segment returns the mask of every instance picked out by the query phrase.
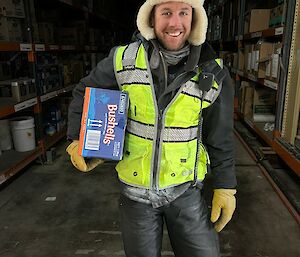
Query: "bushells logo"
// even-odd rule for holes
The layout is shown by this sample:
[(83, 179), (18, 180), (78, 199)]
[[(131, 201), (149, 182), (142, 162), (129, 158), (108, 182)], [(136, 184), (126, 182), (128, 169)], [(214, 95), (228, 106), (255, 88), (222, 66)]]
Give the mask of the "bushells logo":
[(127, 95), (125, 93), (121, 93), (123, 94), (120, 94), (119, 104), (119, 108), (118, 113), (121, 114), (125, 114), (126, 109), (126, 105)]

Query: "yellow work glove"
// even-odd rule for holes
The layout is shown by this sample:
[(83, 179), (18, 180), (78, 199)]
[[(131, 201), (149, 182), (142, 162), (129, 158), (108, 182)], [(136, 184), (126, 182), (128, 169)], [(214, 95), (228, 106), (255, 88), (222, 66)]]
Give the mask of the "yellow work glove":
[(74, 140), (67, 148), (66, 150), (70, 157), (72, 164), (79, 170), (83, 172), (87, 172), (90, 171), (100, 164), (104, 163), (104, 160), (102, 159), (93, 158), (87, 161), (80, 155), (79, 156), (78, 150), (79, 146), (79, 142), (78, 140)]
[(215, 231), (220, 232), (231, 219), (233, 214), (236, 207), (236, 200), (234, 194), (235, 196), (236, 190), (234, 189), (215, 189), (214, 191), (212, 203), (211, 221), (216, 224), (215, 225)]

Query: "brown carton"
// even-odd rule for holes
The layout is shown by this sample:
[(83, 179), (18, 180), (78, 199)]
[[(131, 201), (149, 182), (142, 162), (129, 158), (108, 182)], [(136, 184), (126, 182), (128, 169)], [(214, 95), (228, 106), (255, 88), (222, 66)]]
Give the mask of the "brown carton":
[(260, 31), (264, 30), (269, 28), (270, 12), (270, 9), (252, 9), (250, 12), (249, 29), (249, 33)]

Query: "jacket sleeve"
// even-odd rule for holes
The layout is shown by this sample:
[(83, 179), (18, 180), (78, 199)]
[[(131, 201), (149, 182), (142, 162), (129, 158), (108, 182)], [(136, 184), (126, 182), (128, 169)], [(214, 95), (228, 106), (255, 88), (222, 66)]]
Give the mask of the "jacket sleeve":
[(95, 68), (91, 71), (89, 75), (81, 79), (79, 83), (76, 86), (73, 91), (73, 98), (69, 106), (68, 113), (68, 120), (67, 139), (74, 140), (79, 138), (80, 127), (82, 112), (83, 103), (84, 99), (85, 87), (94, 87), (108, 89), (112, 89), (119, 90), (117, 83), (114, 72), (114, 67), (113, 62), (114, 54), (116, 47), (110, 51), (109, 56), (99, 62)]
[(203, 110), (203, 142), (207, 148), (210, 159), (210, 165), (213, 178), (213, 184), (214, 188), (235, 188), (237, 183), (235, 173), (235, 146), (233, 134), (233, 127), (234, 91), (234, 87), (228, 71), (225, 67), (226, 71), (226, 77), (223, 82), (221, 91), (219, 96), (211, 106)]

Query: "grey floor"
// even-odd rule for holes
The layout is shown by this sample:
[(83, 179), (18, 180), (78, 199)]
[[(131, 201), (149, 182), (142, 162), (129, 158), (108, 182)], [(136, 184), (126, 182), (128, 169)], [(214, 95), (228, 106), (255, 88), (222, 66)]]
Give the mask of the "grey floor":
[[(112, 257), (125, 256), (124, 253), (119, 230), (118, 205), (118, 185), (113, 163), (108, 163), (92, 172), (87, 174), (77, 172), (72, 167), (64, 150), (66, 144), (62, 143), (57, 146), (59, 157), (53, 165), (42, 166), (34, 164), (27, 168), (24, 173), (3, 188), (0, 192), (0, 257), (49, 257), (98, 256)], [(220, 234), (221, 249), (222, 257), (300, 257), (300, 231), (299, 227), (241, 144), (236, 140), (237, 153), (236, 162), (236, 168), (238, 180), (237, 209), (231, 223)], [(165, 233), (162, 256), (174, 256), (166, 233)]]

